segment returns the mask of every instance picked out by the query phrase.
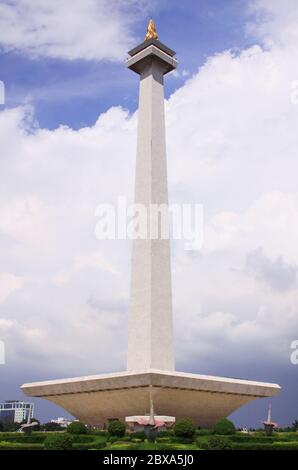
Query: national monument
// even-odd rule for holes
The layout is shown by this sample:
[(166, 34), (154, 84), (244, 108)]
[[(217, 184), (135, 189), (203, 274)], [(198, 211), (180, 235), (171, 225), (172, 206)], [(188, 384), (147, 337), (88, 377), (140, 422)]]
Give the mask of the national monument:
[[(175, 371), (173, 337), (170, 248), (169, 239), (158, 238), (137, 239), (133, 240), (127, 363), (127, 370), (123, 372), (23, 384), (21, 388), (26, 395), (44, 398), (62, 407), (78, 419), (87, 424), (102, 426), (110, 419), (124, 419), (129, 416), (144, 415), (149, 412), (152, 403), (156, 414), (181, 418), (191, 418), (195, 424), (204, 427), (210, 427), (219, 419), (227, 416), (241, 406), (257, 398), (275, 396), (281, 388), (275, 384), (250, 381), (239, 379), (192, 374)], [(140, 76), (140, 85), (135, 188), (135, 202), (148, 207), (152, 204), (168, 204), (167, 172), (164, 107), (164, 76), (177, 67), (175, 52), (159, 41), (153, 21), (151, 19), (145, 41), (129, 52), (129, 58), (126, 62), (127, 67)]]

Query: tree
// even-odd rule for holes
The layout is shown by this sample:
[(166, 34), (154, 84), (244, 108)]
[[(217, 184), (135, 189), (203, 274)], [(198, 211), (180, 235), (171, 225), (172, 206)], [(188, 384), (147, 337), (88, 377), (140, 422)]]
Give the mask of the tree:
[(73, 421), (73, 422), (69, 424), (67, 428), (67, 432), (71, 434), (87, 434), (87, 430), (85, 424), (79, 421)]
[(4, 423), (3, 425), (2, 421), (0, 421), (0, 432), (3, 432), (4, 430)]
[(298, 420), (295, 420), (292, 424), (292, 429), (294, 432), (298, 431)]
[(111, 436), (122, 437), (125, 435), (126, 427), (124, 422), (119, 420), (114, 420), (110, 422), (108, 426), (108, 432), (110, 435)]
[(43, 423), (45, 424), (41, 425), (41, 430), (46, 431), (50, 431), (48, 432), (55, 431), (62, 431), (66, 429), (60, 425), (60, 424), (52, 422), (47, 422), (49, 423)]
[(14, 432), (18, 430), (20, 426), (20, 423), (3, 423), (3, 431), (6, 432)]
[(62, 433), (60, 434), (54, 434), (47, 436), (44, 442), (44, 449), (47, 450), (71, 450), (72, 448), (72, 436), (71, 436), (67, 433)]
[(191, 438), (194, 436), (195, 432), (195, 427), (190, 419), (181, 419), (176, 422), (174, 426), (174, 435), (178, 437)]
[(207, 450), (227, 450), (232, 449), (232, 446), (228, 439), (223, 437), (217, 436), (211, 436), (207, 444)]
[[(40, 431), (41, 426), (40, 425), (40, 421), (38, 419), (34, 418), (33, 418), (30, 423), (31, 424), (36, 423), (38, 424), (31, 427), (28, 427), (24, 428), (24, 433), (27, 434), (31, 434), (33, 430), (34, 431)], [(27, 424), (27, 421), (25, 421), (25, 422), (21, 424)]]
[(234, 434), (236, 431), (234, 424), (229, 420), (225, 418), (223, 418), (216, 423), (213, 428), (213, 432), (214, 434), (223, 435), (227, 435)]
[(31, 421), (31, 423), (35, 422), (33, 423), (38, 423), (38, 426), (35, 427), (36, 430), (40, 430), (40, 422), (37, 418), (33, 418)]

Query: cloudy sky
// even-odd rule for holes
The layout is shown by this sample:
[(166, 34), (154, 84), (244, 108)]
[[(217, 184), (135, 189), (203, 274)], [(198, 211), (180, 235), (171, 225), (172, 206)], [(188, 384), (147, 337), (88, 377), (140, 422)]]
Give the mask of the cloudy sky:
[[(296, 0), (67, 0), (0, 0), (0, 78), (6, 86), (6, 102), (0, 108), (0, 338), (5, 343), (6, 363), (0, 366), (0, 400), (24, 397), (18, 388), (23, 382), (117, 371), (125, 369), (131, 245), (129, 241), (98, 241), (95, 236), (95, 207), (102, 202), (114, 203), (120, 194), (132, 199), (135, 163), (138, 78), (122, 65), (129, 49), (142, 41), (151, 14), (155, 18), (161, 40), (177, 52), (180, 68), (166, 79), (166, 109), (170, 202), (195, 202), (204, 204), (204, 245), (200, 252), (185, 251), (183, 243), (172, 243), (172, 257), (176, 360), (178, 370), (267, 381), (281, 384), (283, 392), (272, 400), (273, 419), (283, 426), (298, 418), (297, 399), (298, 367), (290, 363), (290, 343), (298, 337), (298, 199), (297, 176), (298, 112), (293, 85), (298, 79), (298, 5)], [(258, 400), (232, 415), (236, 424), (257, 426), (267, 413), (268, 400)], [(37, 416), (43, 420), (66, 413), (43, 400), (36, 400)]]

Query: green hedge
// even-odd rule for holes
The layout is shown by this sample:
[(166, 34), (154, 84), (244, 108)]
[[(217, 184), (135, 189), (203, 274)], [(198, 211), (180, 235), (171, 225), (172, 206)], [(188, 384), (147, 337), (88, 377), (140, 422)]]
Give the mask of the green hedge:
[(91, 430), (90, 433), (91, 435), (102, 436), (107, 437), (108, 435), (108, 431), (104, 430)]
[(2, 436), (0, 434), (0, 442), (4, 442), (3, 441), (7, 442), (24, 443), (22, 444), (29, 443), (43, 443), (46, 438), (46, 435), (44, 436), (27, 435), (27, 436), (21, 433), (15, 433), (14, 435)]
[(60, 434), (53, 434), (47, 437), (44, 443), (44, 450), (72, 450), (72, 436), (68, 433), (64, 433)]
[(132, 441), (132, 437), (130, 435), (126, 435), (118, 439), (125, 442), (129, 442)]
[(172, 435), (171, 437), (159, 437), (159, 435), (156, 439), (156, 442), (162, 443), (171, 442), (173, 441)]
[(298, 450), (298, 442), (275, 442), (272, 446), (273, 449), (276, 450)]
[[(32, 433), (32, 435), (27, 436), (22, 433), (0, 433), (0, 442), (4, 441), (7, 442), (12, 442), (25, 444), (34, 443), (44, 443), (45, 439), (49, 436), (56, 435), (62, 435), (66, 432), (58, 433), (52, 432), (50, 433), (40, 433), (36, 434)], [(91, 435), (93, 434), (88, 435), (82, 434), (84, 435), (72, 435), (73, 443), (86, 443), (99, 442), (106, 441), (106, 435)]]
[(212, 434), (213, 434), (213, 430), (211, 429), (197, 429), (195, 433), (196, 436), (208, 436)]
[(135, 444), (127, 442), (116, 441), (115, 443), (110, 444), (109, 443), (107, 448), (110, 450), (138, 450), (139, 448), (139, 444)]
[(172, 443), (183, 444), (192, 444), (194, 440), (192, 437), (186, 437), (174, 436), (170, 438), (170, 442)]
[(172, 437), (174, 435), (174, 431), (169, 429), (165, 429), (167, 430), (159, 430), (157, 435), (161, 438), (162, 437)]
[(298, 442), (298, 432), (292, 432), (294, 433), (287, 432), (283, 432), (277, 434), (273, 433), (273, 439), (283, 442), (288, 441), (294, 441)]
[(143, 432), (145, 431), (141, 431), (137, 432), (133, 432), (128, 435), (132, 438), (130, 439), (140, 439), (141, 441), (145, 441), (146, 437), (145, 433)]
[(107, 440), (98, 436), (86, 435), (72, 435), (72, 442), (75, 443), (89, 443), (96, 442), (100, 440)]
[(74, 443), (72, 447), (73, 447), (73, 450), (89, 450), (91, 449), (98, 450), (102, 449), (106, 447), (107, 443), (106, 441), (94, 441), (90, 443), (84, 442), (86, 443)]
[[(131, 433), (122, 437), (108, 437), (107, 433), (103, 431), (98, 431), (85, 435), (72, 435), (73, 450), (98, 450), (106, 448), (129, 450), (145, 449), (168, 450), (187, 448), (190, 446), (194, 447), (192, 438), (184, 438), (175, 436), (171, 431), (158, 433), (157, 440), (155, 444), (144, 442), (145, 436), (143, 432), (139, 432)], [(298, 433), (275, 433), (270, 437), (266, 437), (263, 432), (258, 432), (251, 434), (238, 434), (224, 436), (224, 439), (228, 440), (233, 450), (298, 450)], [(43, 443), (48, 436), (62, 438), (68, 433), (62, 432), (34, 432), (31, 436), (27, 436), (22, 433), (0, 433), (0, 450), (41, 450), (44, 448)], [(212, 448), (209, 444), (212, 437), (220, 437), (210, 433), (208, 430), (196, 430), (196, 448), (203, 449)], [(213, 448), (217, 448), (214, 444)]]
[(207, 443), (206, 449), (209, 450), (228, 450), (232, 449), (232, 444), (229, 439), (225, 436), (217, 436), (213, 435), (215, 436), (211, 436)]
[(23, 444), (16, 442), (9, 442), (1, 441), (0, 444), (0, 451), (3, 450), (43, 450), (43, 444), (35, 444), (33, 443)]
[(294, 450), (298, 451), (298, 443), (290, 442), (277, 442), (273, 443), (266, 443), (268, 444), (262, 443), (233, 443), (232, 445), (232, 449), (235, 450)]
[(261, 443), (270, 444), (274, 442), (276, 442), (276, 438), (272, 436), (267, 436), (269, 437), (263, 436), (255, 436), (257, 437), (246, 435), (232, 435), (227, 437), (231, 442), (236, 443)]
[(272, 436), (265, 436), (260, 434), (254, 435), (242, 435), (238, 434), (238, 435), (227, 436), (231, 442), (236, 443), (248, 443), (255, 444), (253, 443), (268, 444), (272, 444), (277, 443), (284, 444), (289, 443), (298, 444), (298, 434), (284, 437), (279, 434), (275, 434)]

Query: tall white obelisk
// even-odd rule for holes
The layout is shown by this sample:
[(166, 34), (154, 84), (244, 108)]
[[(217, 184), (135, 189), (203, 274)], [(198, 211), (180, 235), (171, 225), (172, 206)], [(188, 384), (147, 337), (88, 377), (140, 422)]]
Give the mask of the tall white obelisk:
[[(174, 369), (171, 290), (170, 249), (169, 240), (161, 236), (156, 239), (138, 239), (133, 242), (129, 328), (127, 371), (122, 372), (22, 384), (21, 390), (27, 395), (46, 399), (64, 408), (79, 420), (93, 426), (103, 425), (116, 418), (123, 420), (127, 417), (143, 416), (150, 406), (150, 422), (154, 423), (154, 411), (160, 415), (182, 419), (189, 416), (197, 426), (212, 427), (220, 419), (229, 415), (239, 407), (259, 397), (272, 397), (280, 391), (280, 387), (276, 384), (177, 372)], [(163, 79), (165, 74), (176, 68), (177, 64), (173, 51), (158, 41), (154, 24), (151, 20), (145, 41), (130, 52), (127, 66), (140, 75), (140, 98), (135, 193), (135, 201), (148, 209), (151, 204), (168, 205), (165, 134)]]
[[(148, 222), (147, 239), (137, 239), (133, 240), (129, 321), (128, 330), (128, 347), (127, 370), (141, 370), (156, 369), (174, 371), (174, 354), (173, 335), (170, 248), (169, 238), (163, 238), (160, 229), (156, 239), (150, 239), (149, 226)], [(143, 205), (149, 212), (152, 205), (164, 205), (167, 209), (168, 201), (167, 173), (165, 130), (164, 99), (164, 75), (176, 68), (177, 62), (173, 57), (176, 53), (159, 42), (153, 20), (150, 20), (148, 31), (145, 41), (139, 46), (128, 53), (132, 57), (126, 62), (129, 68), (140, 75), (140, 84), (138, 126), (136, 171), (135, 184), (135, 203)]]

